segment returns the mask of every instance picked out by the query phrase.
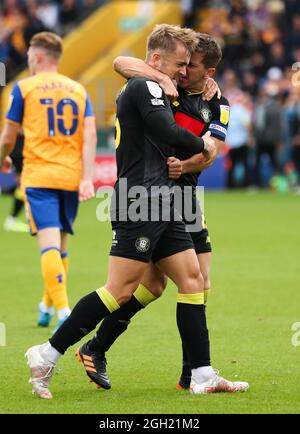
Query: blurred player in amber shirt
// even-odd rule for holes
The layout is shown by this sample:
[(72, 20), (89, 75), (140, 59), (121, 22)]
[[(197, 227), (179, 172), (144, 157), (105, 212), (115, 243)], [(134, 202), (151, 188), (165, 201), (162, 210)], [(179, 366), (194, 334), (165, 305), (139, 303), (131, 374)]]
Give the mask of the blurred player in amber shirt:
[(28, 64), (32, 76), (16, 83), (12, 91), (10, 105), (6, 118), (6, 123), (0, 139), (0, 170), (7, 170), (10, 165), (9, 154), (15, 145), (18, 130), (21, 124), (25, 135), (24, 156), (24, 167), (22, 175), (21, 184), (26, 196), (26, 208), (32, 234), (36, 234), (41, 252), (41, 264), (45, 288), (43, 300), (39, 305), (39, 314), (38, 325), (48, 327), (56, 307), (58, 318), (57, 328), (70, 315), (66, 285), (66, 274), (68, 266), (67, 249), (68, 234), (73, 234), (72, 226), (76, 216), (79, 200), (86, 200), (94, 196), (94, 189), (92, 181), (92, 170), (95, 156), (96, 142), (96, 131), (94, 115), (90, 100), (83, 86), (67, 77), (58, 73), (58, 66), (63, 50), (61, 38), (53, 33), (43, 32), (32, 37), (28, 54)]

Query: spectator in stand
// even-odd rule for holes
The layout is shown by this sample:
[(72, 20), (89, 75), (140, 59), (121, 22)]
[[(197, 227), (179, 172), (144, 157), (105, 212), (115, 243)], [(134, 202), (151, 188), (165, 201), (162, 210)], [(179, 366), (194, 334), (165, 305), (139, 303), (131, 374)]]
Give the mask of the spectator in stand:
[(258, 83), (256, 75), (251, 71), (247, 71), (243, 74), (242, 79), (242, 87), (243, 91), (244, 91), (251, 95), (252, 99), (253, 97), (254, 99), (257, 94), (259, 86)]
[(282, 69), (283, 70), (289, 63), (286, 55), (284, 46), (282, 42), (278, 41), (276, 41), (270, 46), (270, 50), (267, 63), (268, 69), (272, 67), (278, 67)]
[(53, 31), (57, 30), (58, 26), (58, 11), (59, 13), (58, 5), (52, 1), (46, 0), (40, 0), (37, 4), (34, 0), (33, 2), (36, 6), (36, 15), (38, 19), (42, 22), (44, 26), (52, 31)]
[(292, 153), (292, 157), (297, 174), (297, 184), (296, 193), (300, 195), (300, 86), (295, 91), (293, 97), (294, 97), (294, 101), (290, 111), (290, 127), (291, 135)]
[(7, 35), (8, 33), (6, 27), (5, 29), (4, 20), (4, 16), (3, 16), (0, 11), (0, 59), (3, 63), (7, 64), (9, 60), (9, 45), (7, 39)]
[(38, 17), (38, 9), (34, 1), (30, 2), (29, 1), (28, 7), (23, 11), (25, 19), (24, 34), (24, 39), (26, 46), (26, 58), (27, 56), (27, 52), (31, 38), (37, 33), (50, 30), (44, 25), (44, 24)]
[(229, 65), (230, 65), (238, 70), (241, 60), (245, 59), (249, 54), (249, 49), (248, 44), (249, 36), (246, 25), (246, 21), (242, 16), (238, 15), (234, 15), (231, 20), (231, 29), (230, 33), (225, 36), (225, 44), (224, 57)]
[(13, 79), (21, 70), (26, 64), (26, 55), (31, 37), (35, 34), (44, 31), (51, 30), (64, 35), (71, 31), (75, 26), (78, 21), (85, 18), (98, 7), (109, 0), (5, 0), (0, 2), (0, 61), (5, 63), (7, 70), (7, 76), (8, 80)]
[[(227, 143), (229, 147), (228, 157), (229, 163), (227, 185), (228, 188), (244, 187), (244, 188), (249, 186), (249, 171), (248, 154), (251, 138), (250, 134), (251, 128), (251, 98), (247, 93), (240, 92), (235, 98), (231, 105), (230, 121), (227, 136)], [(240, 167), (242, 170), (239, 176), (237, 171)]]
[(292, 18), (292, 27), (288, 32), (286, 43), (286, 46), (290, 47), (290, 49), (300, 48), (300, 14), (298, 15), (294, 15)]
[(80, 15), (80, 12), (75, 0), (63, 0), (62, 3), (59, 15), (59, 21), (60, 23), (63, 27), (63, 33), (65, 34), (69, 32), (74, 28), (75, 24), (75, 22), (79, 19)]
[(256, 75), (258, 79), (260, 79), (264, 77), (267, 71), (266, 63), (265, 61), (265, 57), (262, 51), (255, 51), (252, 55), (250, 59), (250, 63), (252, 72)]
[(256, 184), (259, 188), (268, 186), (262, 177), (262, 166), (261, 168), (262, 157), (268, 155), (272, 176), (279, 172), (277, 157), (277, 151), (281, 143), (282, 131), (282, 108), (280, 104), (280, 97), (279, 88), (274, 84), (268, 86), (262, 87), (259, 93), (259, 97), (255, 111), (255, 122), (254, 126), (255, 130), (256, 150), (256, 161), (255, 172)]
[(197, 26), (198, 22), (198, 14), (200, 9), (204, 7), (207, 3), (207, 0), (181, 0), (181, 7), (184, 19), (184, 26), (193, 28)]
[[(275, 107), (282, 105), (279, 100), (283, 96), (289, 105), (289, 96), (292, 92), (291, 77), (293, 63), (300, 62), (300, 0), (180, 0), (185, 26), (192, 27), (199, 31), (211, 34), (221, 46), (224, 54), (217, 79), (224, 84), (223, 92), (231, 104), (235, 104), (235, 97), (242, 91), (250, 94), (254, 105), (259, 101), (255, 113), (262, 113), (261, 101), (265, 98), (270, 99), (270, 96), (263, 96), (266, 83), (274, 87), (267, 75), (270, 68), (279, 68), (282, 78), (275, 83), (279, 93)], [(102, 4), (112, 0), (1, 0), (0, 5), (0, 60), (7, 65), (7, 75), (10, 80), (22, 67), (30, 36), (43, 28), (58, 30), (60, 34), (65, 35), (74, 29), (77, 23)], [(290, 149), (295, 146), (292, 142), (292, 124), (288, 122), (284, 143)], [(252, 130), (261, 135), (254, 120)], [(262, 156), (257, 150), (257, 159), (261, 160)], [(284, 115), (290, 114), (291, 106)], [(291, 158), (295, 153), (290, 152)], [(277, 151), (270, 153), (276, 155)]]
[(222, 79), (222, 87), (224, 95), (228, 100), (230, 100), (231, 104), (235, 102), (235, 98), (240, 96), (241, 91), (240, 87), (240, 83), (234, 70), (230, 69), (226, 69), (224, 72)]

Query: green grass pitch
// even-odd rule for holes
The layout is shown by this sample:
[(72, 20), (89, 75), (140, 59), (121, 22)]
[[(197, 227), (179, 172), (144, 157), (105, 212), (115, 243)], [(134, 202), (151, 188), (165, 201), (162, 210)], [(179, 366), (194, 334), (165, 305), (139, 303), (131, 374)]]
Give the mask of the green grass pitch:
[[(43, 289), (39, 267), (39, 253), (35, 240), (24, 234), (5, 233), (0, 226), (0, 322), (6, 324), (6, 346), (0, 346), (0, 413), (95, 413), (99, 414), (124, 413), (200, 414), (205, 413), (300, 413), (300, 346), (292, 346), (292, 324), (300, 321), (300, 197), (270, 193), (252, 194), (239, 192), (235, 193), (207, 193), (205, 197), (205, 209), (214, 250), (212, 276), (213, 289), (208, 305), (208, 317), (211, 340), (211, 353), (213, 365), (227, 378), (249, 381), (251, 388), (246, 394), (222, 394), (195, 396), (174, 389), (181, 367), (181, 352), (175, 317), (176, 305), (176, 288), (170, 283), (165, 294), (132, 321), (129, 329), (108, 353), (108, 370), (112, 383), (111, 391), (96, 390), (95, 385), (89, 383), (83, 369), (74, 356), (76, 347), (71, 348), (59, 364), (59, 372), (54, 376), (51, 388), (55, 398), (51, 401), (43, 400), (31, 395), (31, 389), (28, 383), (29, 371), (25, 363), (24, 352), (31, 345), (46, 342), (52, 330), (36, 327), (37, 307)], [(75, 228), (77, 234), (71, 241), (69, 251), (70, 258), (69, 293), (72, 307), (80, 297), (102, 285), (106, 278), (107, 260), (111, 237), (110, 224), (96, 222), (97, 199), (82, 205)], [(10, 206), (10, 198), (1, 196), (0, 201), (0, 222), (1, 226)]]

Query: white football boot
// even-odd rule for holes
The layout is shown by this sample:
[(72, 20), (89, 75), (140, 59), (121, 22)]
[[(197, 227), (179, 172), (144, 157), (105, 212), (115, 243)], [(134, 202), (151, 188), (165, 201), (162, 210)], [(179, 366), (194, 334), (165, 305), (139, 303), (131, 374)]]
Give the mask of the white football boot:
[(190, 387), (190, 392), (193, 394), (200, 394), (217, 393), (226, 392), (230, 393), (239, 392), (246, 392), (249, 388), (249, 383), (245, 382), (235, 381), (237, 382), (232, 382), (220, 376), (218, 371), (215, 371), (215, 375), (206, 381), (202, 383), (197, 383), (192, 376)]
[(28, 382), (32, 385), (32, 393), (37, 395), (41, 398), (48, 399), (52, 399), (52, 395), (48, 388), (50, 380), (54, 372), (55, 365), (45, 360), (42, 355), (41, 351), (46, 344), (38, 345), (29, 348), (24, 356), (27, 358), (27, 363), (31, 370), (31, 377)]

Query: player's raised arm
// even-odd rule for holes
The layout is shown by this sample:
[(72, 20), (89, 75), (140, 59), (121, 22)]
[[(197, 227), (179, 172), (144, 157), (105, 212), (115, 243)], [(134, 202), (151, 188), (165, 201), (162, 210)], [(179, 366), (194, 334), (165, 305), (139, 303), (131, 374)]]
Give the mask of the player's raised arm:
[(116, 72), (117, 72), (125, 78), (144, 77), (154, 81), (158, 82), (164, 91), (167, 97), (172, 101), (178, 97), (178, 93), (175, 85), (173, 81), (167, 75), (152, 67), (147, 64), (142, 60), (137, 58), (125, 56), (119, 56), (113, 61), (113, 66)]
[(202, 99), (205, 101), (210, 101), (217, 93), (217, 99), (220, 99), (221, 97), (221, 91), (219, 87), (217, 82), (211, 77), (207, 77), (204, 85)]

